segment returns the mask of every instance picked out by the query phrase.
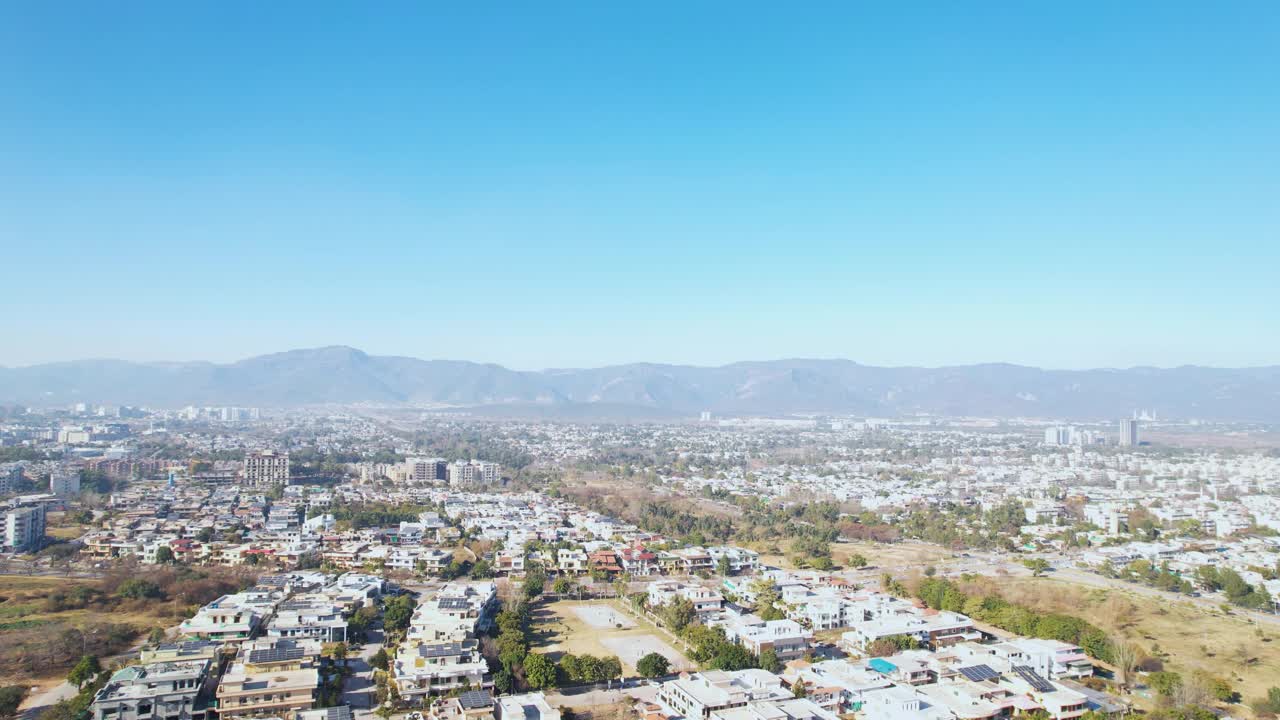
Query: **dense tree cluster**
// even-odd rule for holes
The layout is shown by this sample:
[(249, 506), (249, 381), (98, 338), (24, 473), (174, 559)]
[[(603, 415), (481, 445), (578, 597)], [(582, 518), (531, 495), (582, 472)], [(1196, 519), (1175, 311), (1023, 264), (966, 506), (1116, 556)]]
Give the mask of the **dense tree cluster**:
[(1234, 570), (1228, 567), (1219, 567), (1203, 565), (1197, 568), (1196, 575), (1198, 584), (1206, 590), (1223, 592), (1231, 603), (1251, 609), (1265, 609), (1270, 607), (1272, 599), (1265, 588), (1252, 585), (1246, 581)]
[(398, 526), (400, 522), (417, 522), (420, 514), (431, 509), (427, 506), (411, 505), (395, 505), (384, 503), (366, 503), (368, 504), (337, 505), (331, 511), (336, 521), (348, 523), (353, 530), (371, 527)]
[(980, 596), (967, 594), (949, 580), (938, 578), (928, 578), (919, 583), (915, 595), (930, 608), (958, 612), (1019, 635), (1057, 640), (1081, 646), (1090, 656), (1108, 663), (1112, 658), (1111, 642), (1105, 633), (1081, 618), (1057, 613), (1039, 613), (1029, 608), (1009, 602), (995, 595)]

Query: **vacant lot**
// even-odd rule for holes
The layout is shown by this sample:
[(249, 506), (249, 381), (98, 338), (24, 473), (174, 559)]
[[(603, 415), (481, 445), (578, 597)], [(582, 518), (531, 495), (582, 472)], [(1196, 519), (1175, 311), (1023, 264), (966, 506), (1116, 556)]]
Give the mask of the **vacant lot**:
[[(62, 680), (68, 669), (85, 653), (107, 658), (122, 652), (157, 628), (170, 628), (192, 613), (193, 608), (241, 586), (249, 580), (220, 570), (215, 574), (182, 568), (124, 570), (101, 579), (0, 575), (0, 685), (19, 684), (50, 686)], [(125, 581), (143, 582), (149, 589), (145, 597), (119, 592)]]
[(1020, 577), (980, 583), (985, 589), (1038, 610), (1077, 615), (1105, 630), (1114, 638), (1127, 640), (1149, 655), (1162, 660), (1166, 668), (1184, 673), (1200, 671), (1228, 680), (1247, 702), (1265, 694), (1267, 689), (1280, 683), (1280, 632), (1271, 627), (1262, 628), (1245, 618), (1185, 602), (1169, 602), (1127, 591), (1090, 588), (1051, 578)]
[(533, 613), (534, 649), (557, 659), (564, 654), (606, 656), (616, 655), (622, 663), (626, 674), (635, 674), (635, 662), (649, 652), (658, 652), (669, 659), (674, 669), (694, 669), (695, 665), (673, 647), (665, 635), (645, 620), (634, 617), (608, 601), (562, 601), (538, 606)]
[(593, 628), (606, 629), (624, 629), (636, 627), (636, 623), (630, 616), (619, 611), (608, 604), (580, 604), (573, 607), (572, 611), (584, 622)]
[[(921, 570), (928, 565), (941, 565), (953, 557), (954, 553), (939, 546), (926, 543), (904, 542), (890, 544), (855, 541), (831, 543), (832, 560), (840, 568), (851, 569), (848, 560), (852, 555), (859, 554), (868, 560), (868, 567), (888, 570), (899, 573), (912, 568)], [(773, 543), (745, 543), (751, 548), (761, 553), (761, 563), (791, 569), (796, 568), (789, 551), (788, 541), (783, 540)]]

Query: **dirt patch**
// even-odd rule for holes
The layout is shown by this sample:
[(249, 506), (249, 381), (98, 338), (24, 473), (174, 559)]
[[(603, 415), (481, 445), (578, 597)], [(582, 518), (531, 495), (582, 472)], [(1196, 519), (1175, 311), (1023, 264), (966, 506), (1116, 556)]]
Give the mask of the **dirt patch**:
[(573, 612), (583, 621), (594, 628), (628, 629), (636, 627), (636, 622), (626, 615), (605, 604), (595, 604), (593, 605), (580, 605), (572, 608)]
[(661, 631), (644, 619), (635, 617), (609, 601), (562, 601), (538, 606), (533, 612), (532, 635), (532, 648), (556, 659), (565, 654), (583, 655), (588, 654), (600, 657), (617, 656), (629, 675), (635, 672), (634, 662), (650, 652), (658, 652), (667, 657), (674, 669), (694, 669), (695, 665), (674, 647)]

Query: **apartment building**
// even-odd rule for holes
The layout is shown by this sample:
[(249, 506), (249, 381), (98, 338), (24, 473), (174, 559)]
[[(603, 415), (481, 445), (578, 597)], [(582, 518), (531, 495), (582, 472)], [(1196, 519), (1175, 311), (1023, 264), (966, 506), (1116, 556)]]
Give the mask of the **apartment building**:
[(50, 471), (50, 481), (49, 492), (60, 497), (71, 497), (79, 494), (81, 489), (80, 471), (77, 467), (69, 465), (61, 465)]
[(17, 492), (22, 483), (24, 471), (23, 466), (19, 463), (7, 463), (5, 464), (0, 464), (0, 496), (6, 496)]
[(42, 547), (45, 539), (46, 519), (45, 505), (37, 502), (23, 504), (19, 501), (14, 501), (6, 508), (0, 511), (0, 543), (4, 552), (34, 552)]
[(290, 467), (289, 454), (272, 451), (246, 453), (243, 467), (244, 483), (251, 487), (267, 487), (288, 484), (290, 476)]

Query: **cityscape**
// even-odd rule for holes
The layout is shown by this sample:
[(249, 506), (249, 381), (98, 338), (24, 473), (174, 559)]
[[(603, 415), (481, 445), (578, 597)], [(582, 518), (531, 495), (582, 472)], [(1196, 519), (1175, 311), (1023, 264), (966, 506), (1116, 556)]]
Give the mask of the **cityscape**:
[(471, 3), (0, 1), (0, 633), (1, 720), (1280, 720), (1280, 2), (821, 2)]
[(1278, 658), (1268, 643), (1280, 630), (1280, 449), (1274, 430), (1255, 424), (1179, 420), (1142, 408), (1113, 421), (1070, 422), (926, 416), (893, 419), (849, 416), (719, 417), (707, 410), (678, 422), (568, 422), (415, 412), (409, 407), (301, 408), (108, 406), (80, 403), (64, 407), (7, 407), (0, 429), (3, 560), (6, 675), (31, 685), (34, 707), (107, 718), (421, 717), (696, 717), (895, 718), (1108, 717), (1188, 705), (1235, 713), (1268, 692)]

